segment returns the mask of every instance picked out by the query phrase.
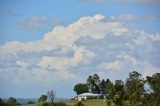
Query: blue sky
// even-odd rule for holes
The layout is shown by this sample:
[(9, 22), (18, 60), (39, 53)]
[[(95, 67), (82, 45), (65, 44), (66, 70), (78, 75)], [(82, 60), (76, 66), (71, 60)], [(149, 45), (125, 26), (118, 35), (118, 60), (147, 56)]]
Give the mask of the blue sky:
[(101, 0), (26, 0), (4, 0), (0, 2), (0, 13), (1, 15), (0, 26), (0, 83), (2, 86), (0, 92), (0, 97), (8, 97), (12, 96), (17, 97), (37, 97), (47, 92), (47, 90), (54, 89), (56, 92), (57, 97), (69, 98), (75, 96), (73, 89), (73, 87), (76, 83), (85, 82), (88, 76), (96, 73), (100, 75), (100, 77), (105, 79), (110, 78), (113, 82), (117, 79), (121, 79), (124, 81), (130, 71), (135, 70), (141, 73), (145, 76), (160, 72), (159, 56), (160, 52), (159, 48), (160, 46), (160, 4), (159, 0)]

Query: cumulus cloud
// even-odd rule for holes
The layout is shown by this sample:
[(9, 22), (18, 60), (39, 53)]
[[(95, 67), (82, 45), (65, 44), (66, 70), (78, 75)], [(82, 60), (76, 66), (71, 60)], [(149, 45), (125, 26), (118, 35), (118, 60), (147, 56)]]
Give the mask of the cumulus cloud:
[(117, 61), (115, 61), (108, 63), (101, 63), (99, 66), (99, 68), (105, 69), (107, 71), (118, 71), (122, 69), (123, 69), (124, 65), (125, 65), (123, 61), (115, 60)]
[(46, 16), (34, 16), (32, 17), (27, 19), (21, 22), (19, 22), (15, 23), (15, 24), (14, 26), (20, 30), (22, 31), (29, 32), (33, 32), (41, 30), (49, 26), (49, 27), (53, 27), (59, 25), (64, 25), (64, 22), (60, 20), (56, 19), (52, 19)]
[[(88, 69), (100, 70), (101, 72), (105, 70), (117, 72), (123, 72), (123, 70), (131, 71), (129, 67), (144, 67), (139, 63), (144, 63), (144, 60), (153, 66), (157, 66), (155, 72), (159, 70), (160, 65), (155, 61), (159, 58), (159, 43), (158, 43), (160, 36), (159, 32), (154, 33), (150, 34), (146, 32), (137, 30), (129, 29), (125, 24), (126, 21), (120, 21), (124, 18), (129, 20), (128, 21), (136, 19), (133, 15), (123, 15), (117, 16), (120, 20), (114, 19), (111, 21), (107, 21), (107, 17), (99, 14), (92, 17), (91, 16), (83, 17), (71, 24), (66, 27), (62, 26), (56, 26), (52, 31), (45, 34), (42, 39), (34, 41), (25, 42), (14, 41), (5, 43), (4, 45), (0, 45), (0, 76), (6, 79), (14, 79), (13, 81), (19, 82), (23, 81), (38, 81), (49, 82), (53, 81), (62, 80), (66, 81), (71, 80), (78, 78), (77, 74), (83, 70), (77, 71), (81, 67), (93, 67), (91, 68), (86, 68), (88, 72), (94, 71)], [(35, 21), (33, 26), (39, 28), (38, 22), (36, 18), (31, 21)], [(40, 20), (46, 21), (45, 16)], [(155, 60), (151, 59), (154, 58)]]
[(117, 55), (117, 58), (121, 58), (125, 60), (123, 61), (126, 61), (126, 64), (130, 62), (131, 62), (132, 65), (138, 65), (140, 63), (136, 60), (138, 59), (134, 59), (136, 58), (130, 55), (130, 54), (126, 52), (122, 52), (121, 54)]
[(147, 76), (151, 76), (156, 73), (160, 73), (160, 68), (155, 66), (151, 64), (146, 61), (145, 60), (143, 64), (142, 62), (143, 69), (144, 67), (142, 75), (145, 77)]

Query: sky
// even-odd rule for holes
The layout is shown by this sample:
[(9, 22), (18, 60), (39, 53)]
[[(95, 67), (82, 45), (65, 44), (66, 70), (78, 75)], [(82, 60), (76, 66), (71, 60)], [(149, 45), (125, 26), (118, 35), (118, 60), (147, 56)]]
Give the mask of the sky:
[(12, 96), (18, 98), (29, 98), (38, 97), (42, 94), (46, 94), (48, 90), (53, 89), (56, 93), (56, 97), (65, 98), (70, 98), (76, 95), (73, 89), (75, 84), (80, 83), (85, 83), (88, 76), (97, 73), (101, 79), (105, 79), (109, 78), (113, 82), (120, 79), (124, 81), (128, 76), (129, 72), (135, 70), (141, 73), (143, 77), (152, 75), (160, 72), (160, 27), (160, 0), (1, 0), (0, 3), (0, 67), (0, 97), (6, 98)]

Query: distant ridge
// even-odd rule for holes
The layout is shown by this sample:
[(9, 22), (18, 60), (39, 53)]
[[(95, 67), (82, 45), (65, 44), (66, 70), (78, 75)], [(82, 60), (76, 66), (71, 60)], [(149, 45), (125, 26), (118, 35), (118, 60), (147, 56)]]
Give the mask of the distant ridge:
[[(36, 103), (38, 102), (38, 98), (16, 98), (17, 102), (21, 104), (27, 104), (29, 102), (27, 101), (32, 101)], [(67, 100), (70, 100), (66, 98), (55, 98), (55, 100), (53, 101), (60, 102)], [(3, 98), (4, 101), (7, 102), (8, 98)]]

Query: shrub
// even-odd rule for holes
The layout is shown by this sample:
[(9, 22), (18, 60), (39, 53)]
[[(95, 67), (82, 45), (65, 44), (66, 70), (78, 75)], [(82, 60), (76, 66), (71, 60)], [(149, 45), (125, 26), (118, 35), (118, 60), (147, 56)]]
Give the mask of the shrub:
[(38, 106), (47, 106), (47, 103), (42, 103)]
[(83, 102), (77, 102), (79, 103), (75, 104), (75, 106), (85, 106), (85, 105), (81, 103)]
[(28, 104), (34, 104), (34, 102), (32, 101), (28, 101), (27, 105)]

